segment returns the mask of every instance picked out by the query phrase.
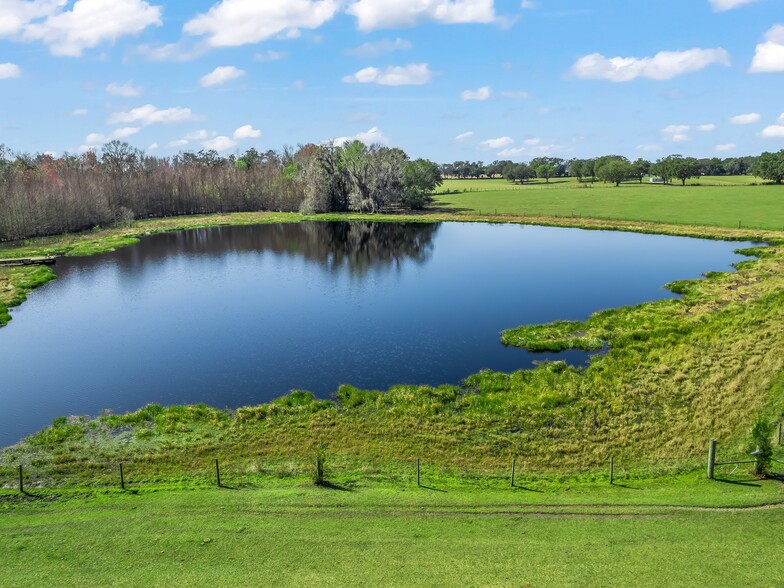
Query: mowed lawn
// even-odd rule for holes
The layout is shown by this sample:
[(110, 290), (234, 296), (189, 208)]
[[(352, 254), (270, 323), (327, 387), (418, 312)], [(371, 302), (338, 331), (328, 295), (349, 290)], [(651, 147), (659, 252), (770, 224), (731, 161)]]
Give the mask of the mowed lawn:
[(510, 184), (504, 180), (446, 180), (436, 198), (436, 206), (468, 212), (486, 214), (511, 214), (531, 216), (572, 216), (598, 219), (640, 221), (674, 224), (732, 227), (737, 227), (740, 221), (742, 227), (778, 230), (784, 229), (784, 186), (767, 184), (752, 185), (753, 178), (701, 178), (684, 187), (680, 186), (630, 182), (617, 187), (599, 182), (583, 184), (572, 178), (551, 180), (550, 185), (539, 180), (523, 186)]
[(405, 586), (782, 586), (778, 562), (783, 546), (784, 511), (780, 508), (718, 511), (682, 510), (651, 507), (591, 507), (521, 506), (512, 500), (481, 506), (422, 489), (403, 494), (401, 500), (371, 493), (358, 499), (353, 493), (304, 487), (300, 491), (226, 490), (181, 491), (81, 499), (44, 506), (16, 508), (0, 513), (0, 586)]

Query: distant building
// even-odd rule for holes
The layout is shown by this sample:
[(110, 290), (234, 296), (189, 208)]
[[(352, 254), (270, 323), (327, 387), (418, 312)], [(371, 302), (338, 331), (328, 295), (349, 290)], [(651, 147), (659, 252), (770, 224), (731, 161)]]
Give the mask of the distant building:
[(664, 178), (660, 177), (654, 177), (652, 175), (649, 179), (649, 182), (652, 183), (665, 183), (665, 182)]

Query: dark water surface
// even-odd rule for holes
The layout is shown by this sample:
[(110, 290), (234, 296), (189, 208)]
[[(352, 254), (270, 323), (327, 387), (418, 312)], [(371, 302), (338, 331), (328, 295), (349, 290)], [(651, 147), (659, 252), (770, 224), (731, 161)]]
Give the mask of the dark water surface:
[(178, 404), (203, 402), (220, 408), (262, 403), (295, 389), (306, 389), (326, 398), (342, 383), (381, 390), (398, 383), (432, 384), (455, 383), (483, 368), (508, 371), (532, 366), (533, 361), (559, 357), (577, 365), (587, 361), (585, 353), (536, 354), (500, 345), (499, 331), (523, 324), (585, 318), (594, 311), (673, 296), (661, 286), (673, 280), (699, 277), (703, 272), (729, 270), (739, 244), (672, 237), (570, 229), (480, 224), (307, 223), (205, 229), (147, 237), (135, 246), (91, 258), (60, 258), (55, 267), (58, 279), (31, 294), (27, 303), (13, 311), (14, 321), (0, 331), (0, 445), (10, 444), (50, 423), (56, 416), (134, 410), (148, 403)]

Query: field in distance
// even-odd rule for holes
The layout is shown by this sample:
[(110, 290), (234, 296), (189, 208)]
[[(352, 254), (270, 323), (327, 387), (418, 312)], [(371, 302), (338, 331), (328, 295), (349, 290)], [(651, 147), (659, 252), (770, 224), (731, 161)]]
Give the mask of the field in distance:
[(608, 220), (641, 221), (672, 224), (730, 227), (741, 227), (775, 230), (784, 230), (784, 186), (761, 183), (760, 179), (750, 176), (727, 176), (723, 177), (703, 177), (687, 181), (687, 186), (652, 184), (645, 178), (642, 184), (636, 181), (622, 183), (619, 187), (599, 182), (579, 182), (574, 178), (552, 178), (549, 184), (542, 180), (533, 180), (522, 185), (510, 183), (503, 179), (457, 180), (445, 180), (436, 197), (435, 207), (465, 212), (485, 214), (509, 214), (535, 216), (581, 217)]

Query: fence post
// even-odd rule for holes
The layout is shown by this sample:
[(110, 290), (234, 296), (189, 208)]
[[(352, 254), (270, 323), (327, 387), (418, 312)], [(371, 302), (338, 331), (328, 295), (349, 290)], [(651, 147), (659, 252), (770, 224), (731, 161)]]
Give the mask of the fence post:
[(421, 486), (420, 469), (420, 458), (417, 458), (416, 465), (417, 485), (419, 487)]
[(614, 456), (611, 456), (610, 465), (610, 484), (613, 485), (614, 483)]
[(121, 489), (125, 491), (125, 484), (124, 477), (123, 464), (124, 463), (120, 462), (119, 467), (120, 475)]
[(24, 493), (23, 472), (23, 467), (21, 463), (18, 468), (19, 476), (19, 491), (20, 493)]
[(778, 428), (778, 445), (781, 446), (782, 444), (782, 428), (784, 423), (780, 422), (779, 421)]
[(717, 441), (712, 439), (709, 443), (708, 456), (707, 475), (708, 479), (713, 480), (714, 476), (715, 462)]
[(512, 466), (511, 485), (513, 487), (515, 487), (515, 480), (516, 462), (516, 458), (513, 458)]
[(215, 459), (215, 464), (216, 478), (218, 488), (222, 487), (220, 474), (219, 461), (218, 459)]

